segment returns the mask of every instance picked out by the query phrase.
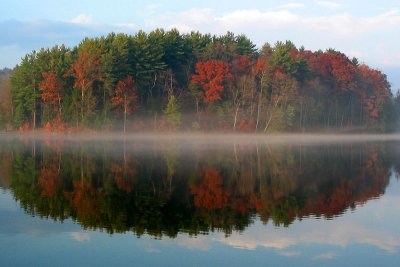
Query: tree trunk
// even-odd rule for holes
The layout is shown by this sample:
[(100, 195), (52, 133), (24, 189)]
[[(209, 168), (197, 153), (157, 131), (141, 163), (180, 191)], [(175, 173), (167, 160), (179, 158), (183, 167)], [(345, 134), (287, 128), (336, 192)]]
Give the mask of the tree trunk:
[(233, 130), (236, 131), (236, 129), (237, 117), (240, 106), (240, 102), (237, 106), (235, 114), (234, 121)]
[(257, 133), (259, 122), (260, 113), (262, 101), (261, 97), (261, 93), (260, 93), (258, 106), (257, 109), (257, 114), (256, 125), (255, 130)]
[(85, 91), (84, 86), (82, 86), (81, 95), (81, 123), (83, 123), (84, 115), (84, 89)]
[(124, 99), (124, 127), (123, 125), (124, 129), (124, 136), (126, 132), (126, 124), (127, 108), (127, 98), (125, 94)]
[(350, 125), (352, 128), (353, 124), (353, 115), (352, 104), (353, 100), (352, 102), (352, 96), (350, 96)]
[(103, 93), (103, 113), (104, 111), (103, 117), (104, 115), (103, 119), (103, 122), (106, 123), (107, 117), (106, 99), (106, 89), (104, 86)]
[(305, 105), (304, 109), (304, 113), (302, 125), (303, 125), (304, 131), (306, 131), (307, 119), (308, 118), (307, 115), (307, 105)]
[(363, 100), (361, 97), (360, 106), (360, 126), (362, 126), (363, 122)]
[(336, 95), (335, 100), (335, 126), (338, 126), (338, 100)]
[(273, 113), (272, 112), (267, 122), (266, 121), (266, 125), (264, 129), (264, 133), (267, 131), (269, 126), (271, 122), (273, 117)]
[(331, 127), (330, 126), (330, 117), (331, 109), (329, 106), (328, 110), (327, 121), (327, 128)]
[(199, 108), (199, 101), (197, 97), (196, 99), (196, 120), (199, 125), (200, 125), (200, 121)]
[(36, 126), (36, 110), (34, 110), (33, 113), (33, 130), (35, 130)]
[(156, 111), (154, 114), (154, 118), (153, 127), (154, 131), (157, 131), (157, 117), (158, 113)]
[(340, 125), (342, 130), (343, 128), (343, 123), (345, 110), (343, 110), (341, 120), (341, 124)]
[(264, 77), (264, 74), (263, 74), (260, 81), (260, 91), (258, 107), (257, 113), (256, 126), (255, 130), (257, 133), (258, 128), (260, 112), (261, 111), (262, 99), (263, 89), (262, 85), (262, 81)]
[(303, 112), (303, 99), (300, 104), (300, 108), (301, 106), (300, 111), (300, 124), (299, 122), (300, 131), (302, 131), (302, 126)]
[(36, 98), (35, 91), (35, 87), (32, 89), (34, 90), (33, 99), (33, 130), (35, 130), (36, 126)]

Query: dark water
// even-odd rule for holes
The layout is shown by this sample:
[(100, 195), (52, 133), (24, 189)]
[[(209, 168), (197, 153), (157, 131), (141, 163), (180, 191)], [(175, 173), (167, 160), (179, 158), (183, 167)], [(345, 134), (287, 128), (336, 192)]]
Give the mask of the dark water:
[(260, 139), (221, 140), (165, 139), (95, 140), (85, 139), (71, 140), (21, 137), (0, 139), (0, 266), (7, 266), (116, 266), (120, 265), (151, 266), (267, 266), (398, 266), (400, 260), (400, 186), (398, 175), (400, 168), (400, 142), (393, 141), (331, 142), (297, 143), (283, 144)]

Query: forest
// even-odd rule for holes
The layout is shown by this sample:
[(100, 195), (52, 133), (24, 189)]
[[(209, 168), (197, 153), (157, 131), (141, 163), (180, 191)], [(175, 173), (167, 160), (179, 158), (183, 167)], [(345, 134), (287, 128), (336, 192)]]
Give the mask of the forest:
[(393, 95), (385, 74), (362, 63), (356, 58), (350, 58), (335, 49), (312, 51), (296, 46), (291, 41), (277, 42), (273, 45), (266, 43), (259, 49), (246, 35), (236, 35), (230, 32), (220, 36), (195, 32), (182, 34), (176, 29), (169, 30), (157, 29), (148, 33), (140, 31), (133, 35), (111, 33), (100, 38), (86, 38), (73, 48), (60, 45), (28, 53), (12, 71), (2, 79), (0, 95), (0, 129), (26, 131), (39, 128), (48, 131), (59, 131), (87, 129), (130, 132), (147, 131), (221, 131), (267, 133), (272, 132), (366, 132), (388, 132), (397, 130), (400, 98)]

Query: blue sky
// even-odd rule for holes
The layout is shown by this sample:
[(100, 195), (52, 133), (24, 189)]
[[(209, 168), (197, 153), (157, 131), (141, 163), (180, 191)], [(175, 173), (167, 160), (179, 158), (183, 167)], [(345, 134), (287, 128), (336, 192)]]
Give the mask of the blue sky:
[(316, 50), (320, 49), (335, 48), (349, 55), (358, 57), (360, 61), (387, 73), (394, 91), (400, 87), (400, 0), (369, 1), (313, 0), (295, 1), (271, 1), (261, 0), (247, 1), (219, 0), (185, 1), (181, 0), (165, 1), (158, 0), (150, 1), (135, 1), (117, 0), (109, 1), (69, 0), (45, 1), (21, 0), (6, 0), (1, 3), (0, 18), (0, 68), (15, 66), (24, 55), (32, 50), (64, 43), (69, 46), (75, 46), (85, 36), (93, 37), (106, 34), (111, 31), (134, 34), (139, 29), (149, 31), (157, 27), (168, 29), (175, 27), (184, 32), (195, 30), (219, 34), (231, 31), (237, 34), (244, 33), (260, 47), (265, 42), (274, 43), (279, 40), (291, 40), (298, 46), (304, 45), (306, 49)]

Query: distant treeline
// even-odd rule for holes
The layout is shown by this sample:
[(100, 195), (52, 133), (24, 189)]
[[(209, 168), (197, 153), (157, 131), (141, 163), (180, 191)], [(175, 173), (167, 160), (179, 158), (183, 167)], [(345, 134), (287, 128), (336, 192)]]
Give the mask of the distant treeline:
[(12, 71), (12, 70), (8, 68), (3, 68), (5, 69), (0, 69), (0, 83), (2, 79), (7, 76), (11, 75)]
[(158, 29), (148, 33), (141, 31), (133, 35), (111, 33), (105, 37), (84, 39), (79, 45), (70, 49), (63, 45), (31, 52), (15, 67), (9, 80), (5, 79), (2, 84), (0, 118), (1, 126), (13, 129), (29, 129), (43, 127), (49, 130), (60, 130), (70, 127), (136, 131), (141, 130), (212, 130), (258, 132), (285, 131), (392, 131), (397, 128), (399, 108), (399, 98), (392, 95), (386, 75), (334, 49), (324, 51), (310, 51), (302, 47), (298, 48), (290, 41), (278, 42), (273, 46), (266, 42), (260, 50), (244, 35), (235, 35), (229, 32), (220, 36), (199, 33), (181, 34), (176, 30), (166, 31)]

